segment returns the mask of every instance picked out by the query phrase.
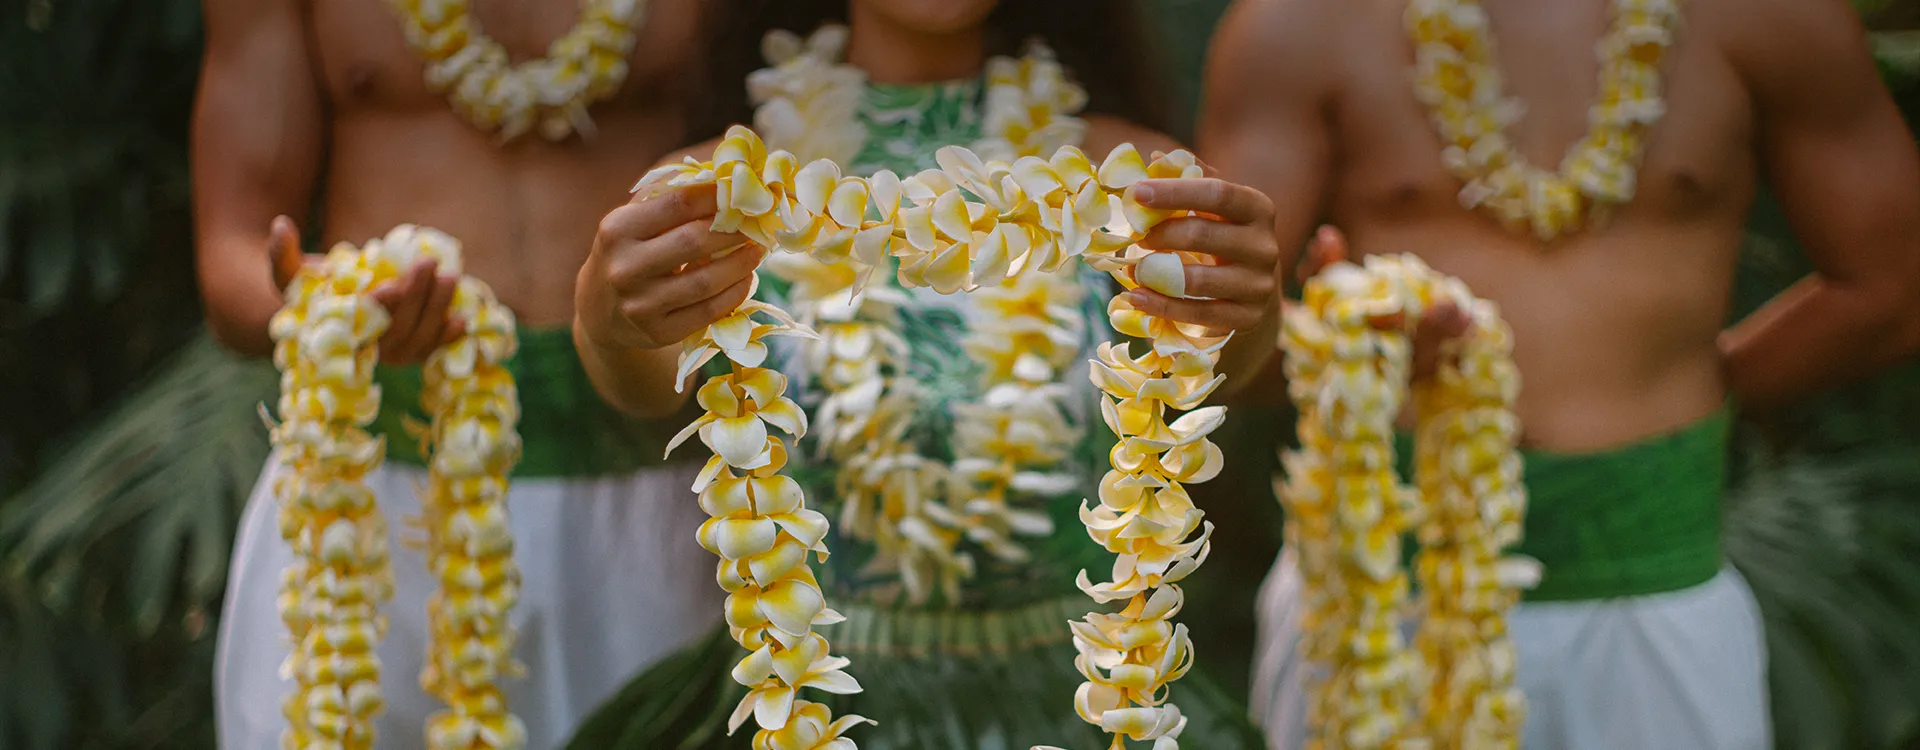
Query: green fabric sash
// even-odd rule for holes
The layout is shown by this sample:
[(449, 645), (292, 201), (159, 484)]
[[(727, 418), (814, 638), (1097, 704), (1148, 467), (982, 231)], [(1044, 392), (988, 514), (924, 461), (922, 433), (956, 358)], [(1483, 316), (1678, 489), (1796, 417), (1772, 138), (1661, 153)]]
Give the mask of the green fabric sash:
[[(518, 427), (523, 445), (522, 457), (512, 476), (520, 478), (579, 478), (620, 474), (665, 464), (662, 454), (669, 438), (692, 419), (698, 408), (690, 398), (684, 414), (664, 420), (651, 421), (629, 418), (607, 405), (593, 388), (575, 350), (570, 327), (521, 329), (517, 354), (506, 365), (515, 378), (522, 414)], [(388, 461), (414, 466), (425, 466), (422, 449), (408, 423), (423, 424), (428, 420), (419, 408), (423, 377), (419, 366), (397, 367), (380, 366), (374, 377), (382, 389), (381, 408), (372, 430), (387, 437)], [(686, 457), (703, 456), (702, 451), (685, 451)]]
[[(1523, 596), (1529, 602), (1593, 600), (1675, 591), (1704, 583), (1716, 576), (1724, 562), (1720, 541), (1721, 516), (1731, 411), (1723, 409), (1679, 431), (1612, 450), (1583, 454), (1523, 451), (1525, 482), (1529, 496), (1524, 539), (1513, 552), (1540, 560), (1545, 570), (1540, 585)], [(1396, 442), (1401, 476), (1411, 477), (1412, 437), (1402, 434)], [(1409, 539), (1409, 557), (1418, 549)]]

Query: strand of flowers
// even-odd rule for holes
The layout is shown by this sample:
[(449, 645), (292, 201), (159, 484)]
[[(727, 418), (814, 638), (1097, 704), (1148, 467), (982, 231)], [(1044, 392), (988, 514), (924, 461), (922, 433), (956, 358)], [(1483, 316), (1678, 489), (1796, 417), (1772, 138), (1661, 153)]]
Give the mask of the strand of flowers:
[(816, 327), (820, 338), (806, 347), (807, 371), (814, 376), (814, 386), (824, 393), (812, 420), (820, 452), (835, 462), (834, 491), (841, 504), (840, 522), (848, 535), (876, 543), (876, 564), (897, 569), (910, 603), (925, 603), (936, 584), (951, 601), (958, 597), (960, 580), (973, 574), (972, 556), (955, 548), (961, 536), (957, 515), (945, 506), (939, 494), (948, 474), (943, 464), (918, 454), (906, 435), (914, 414), (915, 381), (902, 376), (908, 347), (891, 326), (904, 295), (883, 286), (870, 289), (855, 299), (856, 271), (847, 264), (831, 266), (798, 254), (776, 254), (766, 260), (766, 269), (790, 282), (789, 300), (802, 324)]
[[(769, 150), (750, 129), (735, 127), (707, 162), (691, 159), (652, 171), (640, 184), (716, 185), (716, 231), (737, 231), (767, 248), (810, 255), (830, 264), (851, 262), (865, 274), (895, 258), (901, 285), (950, 293), (996, 285), (1028, 271), (1053, 272), (1076, 257), (1126, 280), (1144, 276), (1175, 295), (1167, 277), (1183, 278), (1183, 257), (1138, 249), (1136, 239), (1172, 214), (1145, 208), (1130, 199), (1129, 187), (1144, 178), (1196, 176), (1201, 170), (1186, 151), (1157, 157), (1150, 165), (1129, 145), (1119, 148), (1097, 167), (1078, 149), (1063, 148), (1049, 160), (1026, 156), (1015, 163), (983, 162), (966, 149), (944, 148), (937, 155), (941, 168), (903, 179), (884, 171), (871, 178), (844, 177), (825, 159), (802, 167), (790, 153)], [(1157, 351), (1134, 361), (1123, 347), (1104, 347), (1102, 360), (1131, 372), (1159, 372), (1173, 376), (1141, 380), (1145, 393), (1125, 408), (1133, 453), (1115, 452), (1116, 462), (1138, 453), (1168, 467), (1159, 476), (1191, 480), (1218, 466), (1218, 451), (1203, 439), (1224, 414), (1220, 409), (1200, 410), (1156, 430), (1143, 422), (1164, 417), (1162, 406), (1218, 384), (1210, 370), (1220, 342), (1134, 311), (1121, 295), (1108, 308), (1117, 330), (1153, 340)], [(1191, 645), (1164, 621), (1177, 609), (1178, 589), (1167, 585), (1189, 573), (1206, 553), (1205, 531), (1195, 541), (1171, 543), (1172, 529), (1152, 529), (1161, 502), (1185, 495), (1175, 487), (1125, 503), (1130, 485), (1103, 488), (1103, 508), (1123, 509), (1125, 531), (1111, 537), (1122, 551), (1121, 580), (1085, 591), (1135, 599), (1133, 632), (1164, 632), (1159, 649), (1189, 660)], [(729, 466), (753, 466), (756, 472), (785, 463), (777, 441), (763, 447), (766, 423), (805, 428), (799, 408), (780, 396), (785, 380), (749, 399), (736, 394), (727, 383), (778, 375), (764, 370), (713, 378), (700, 392), (708, 411), (693, 427), (720, 456), (707, 474), (731, 477)], [(758, 336), (805, 334), (784, 312), (752, 300), (687, 345), (679, 373), (684, 379), (721, 351), (750, 368), (765, 360), (766, 348)], [(756, 653), (734, 675), (754, 688), (734, 718), (754, 712), (767, 748), (785, 748), (789, 702), (809, 673), (771, 674), (747, 667), (794, 647), (784, 641), (762, 650), (750, 631), (743, 644)], [(1183, 726), (1176, 708), (1164, 703), (1164, 683), (1180, 676), (1184, 663), (1157, 672), (1160, 689), (1099, 703), (1080, 702), (1084, 718), (1116, 731), (1170, 738)], [(825, 605), (809, 571), (783, 602), (730, 603), (729, 611), (763, 619), (786, 603), (807, 604), (780, 612), (796, 628), (808, 628)], [(1107, 685), (1132, 682), (1146, 666), (1136, 662), (1154, 647), (1128, 641), (1118, 677), (1087, 670)], [(759, 548), (759, 542), (732, 547), (733, 535), (703, 533), (701, 539), (730, 562)], [(708, 508), (716, 521), (752, 520), (750, 504)], [(743, 580), (723, 566), (722, 584), (759, 594), (759, 579)], [(1132, 235), (1104, 232), (1117, 207)], [(1190, 532), (1199, 526), (1197, 508), (1180, 518)], [(1118, 406), (1108, 401), (1109, 423), (1118, 424)], [(776, 323), (754, 324), (754, 312), (774, 317)], [(825, 640), (809, 640), (827, 660)], [(849, 677), (832, 688), (858, 690)], [(1090, 510), (1091, 527), (1108, 525)], [(699, 484), (710, 490), (713, 480), (704, 473)]]
[[(998, 559), (1015, 564), (1028, 560), (1028, 551), (1013, 540), (1015, 536), (1045, 537), (1054, 533), (1052, 519), (1033, 502), (1073, 491), (1078, 478), (1060, 468), (1083, 434), (1067, 416), (1062, 404), (1072, 393), (1056, 376), (1081, 354), (1081, 334), (1078, 307), (1082, 290), (1072, 277), (1074, 266), (1055, 273), (1023, 273), (996, 287), (983, 287), (972, 294), (979, 305), (962, 348), (985, 366), (981, 377), (985, 394), (980, 402), (955, 404), (953, 475), (948, 483), (949, 495), (960, 508), (967, 537)], [(1025, 503), (1012, 502), (1021, 497), (1033, 499)]]
[[(875, 542), (876, 565), (897, 569), (909, 603), (926, 603), (936, 585), (951, 602), (958, 599), (961, 580), (974, 574), (973, 556), (957, 548), (962, 537), (958, 517), (940, 496), (949, 472), (942, 463), (920, 455), (906, 435), (914, 413), (914, 380), (903, 377), (907, 344), (890, 327), (905, 297), (883, 286), (855, 295), (861, 277), (850, 265), (830, 265), (804, 254), (779, 254), (768, 260), (768, 269), (791, 283), (789, 303), (805, 322), (823, 321), (819, 339), (808, 346), (808, 365), (825, 397), (817, 408), (821, 451), (836, 463), (835, 488), (842, 505), (841, 522), (850, 536)], [(748, 75), (749, 96), (756, 105), (755, 122), (770, 144), (804, 159), (824, 159), (840, 164), (851, 162), (863, 146), (868, 133), (855, 116), (864, 93), (865, 71), (842, 63), (847, 27), (831, 24), (821, 27), (803, 41), (787, 30), (771, 31), (762, 43), (769, 67)]]
[[(1026, 553), (1010, 536), (1051, 534), (1050, 518), (1004, 503), (1016, 459), (1047, 459), (1034, 471), (1020, 472), (1027, 491), (1044, 492), (1063, 483), (1043, 470), (1060, 459), (1046, 448), (1022, 448), (986, 437), (998, 429), (1019, 424), (1023, 442), (1070, 446), (1079, 439), (1063, 417), (1047, 423), (1043, 416), (1060, 413), (1051, 396), (1058, 389), (995, 390), (996, 383), (1018, 383), (1010, 367), (1017, 352), (997, 352), (1007, 360), (984, 384), (995, 406), (966, 405), (959, 409), (960, 459), (952, 469), (917, 453), (904, 436), (912, 405), (898, 357), (868, 357), (875, 340), (905, 347), (886, 325), (902, 297), (883, 287), (852, 294), (860, 280), (850, 266), (830, 266), (806, 255), (782, 254), (769, 261), (770, 270), (793, 283), (789, 302), (802, 320), (829, 319), (809, 359), (827, 396), (819, 408), (824, 447), (838, 462), (836, 489), (845, 504), (841, 521), (855, 538), (875, 540), (881, 563), (898, 568), (909, 603), (924, 603), (936, 583), (950, 602), (958, 599), (960, 582), (974, 573), (972, 554), (955, 548), (969, 537), (1003, 560), (1020, 561)], [(762, 46), (770, 66), (749, 76), (749, 94), (757, 106), (755, 121), (769, 144), (803, 159), (827, 159), (841, 165), (852, 160), (865, 143), (866, 132), (856, 119), (866, 73), (841, 61), (848, 30), (842, 25), (825, 25), (803, 40), (788, 31), (770, 32)], [(1047, 152), (1080, 139), (1085, 124), (1073, 116), (1087, 99), (1044, 45), (1034, 42), (1023, 60), (996, 56), (987, 63), (986, 134), (973, 148), (1009, 159)], [(985, 306), (970, 348), (994, 352), (997, 340), (979, 331), (1022, 331), (1027, 324), (993, 320), (997, 312), (1021, 313), (1017, 303)], [(1041, 341), (1046, 379), (1076, 354), (1077, 330), (1041, 320), (1039, 324), (1073, 342), (1064, 348)], [(1070, 278), (1027, 288), (1065, 299), (1079, 295)], [(892, 367), (894, 377), (881, 377), (882, 364)], [(952, 506), (939, 500), (942, 482)], [(1076, 327), (1078, 318), (1053, 316)]]
[(537, 127), (544, 138), (562, 141), (575, 132), (592, 132), (588, 106), (617, 92), (628, 73), (627, 58), (635, 46), (636, 30), (645, 14), (647, 0), (582, 0), (579, 20), (571, 30), (550, 44), (545, 57), (514, 65), (506, 48), (485, 35), (471, 15), (469, 0), (391, 0), (402, 17), (408, 44), (424, 59), (426, 83), (432, 91), (446, 94), (456, 111), (482, 130), (497, 131), (501, 141), (510, 141)]
[[(277, 363), (283, 372), (282, 421), (272, 433), (292, 469), (275, 489), (283, 501), (282, 528), (295, 550), (280, 608), (299, 647), (287, 664), (301, 686), (287, 704), (289, 747), (373, 747), (371, 719), (381, 705), (374, 648), (385, 625), (376, 606), (391, 596), (387, 531), (363, 478), (384, 459), (384, 442), (363, 430), (379, 409), (379, 391), (371, 381), (377, 342), (389, 319), (367, 293), (426, 256), (458, 272), (459, 243), (435, 230), (402, 226), (360, 249), (339, 245), (320, 263), (303, 269), (288, 290), (288, 303), (273, 319)], [(433, 642), (423, 684), (453, 706), (431, 718), (426, 732), (431, 748), (523, 748), (526, 732), (510, 713), (493, 681), (514, 668), (506, 615), (518, 597), (504, 497), (508, 475), (518, 458), (517, 403), (511, 375), (500, 365), (515, 349), (513, 318), (480, 281), (462, 278), (449, 313), (466, 324), (467, 333), (429, 359), (423, 406), (434, 415), (429, 493), (424, 502), (431, 567), (445, 587), (429, 603)]]
[[(439, 578), (441, 589), (429, 600), (430, 656), (420, 676), (423, 688), (449, 706), (430, 717), (427, 731), (428, 747), (437, 750), (499, 750), (526, 746), (524, 723), (508, 711), (498, 680), (523, 671), (512, 655), (515, 636), (506, 617), (519, 597), (520, 573), (512, 558), (513, 540), (506, 516), (509, 475), (520, 458), (519, 411), (515, 381), (504, 365), (517, 349), (514, 316), (479, 280), (464, 276), (457, 284), (448, 315), (464, 324), (463, 336), (435, 351), (424, 364), (423, 408), (434, 417), (424, 443), (430, 450), (429, 478), (423, 504), (429, 570)], [(442, 267), (457, 271), (458, 246), (452, 238), (432, 230), (417, 231), (421, 253), (438, 258)], [(387, 237), (392, 246), (404, 228)]]
[(1649, 129), (1666, 113), (1661, 90), (1661, 64), (1680, 23), (1680, 0), (1613, 0), (1614, 26), (1596, 45), (1600, 65), (1598, 99), (1588, 112), (1589, 131), (1571, 148), (1555, 173), (1532, 165), (1516, 150), (1506, 131), (1522, 114), (1521, 104), (1505, 95), (1486, 13), (1478, 0), (1409, 0), (1404, 26), (1415, 45), (1415, 89), (1446, 145), (1442, 156), (1448, 168), (1466, 184), (1459, 197), (1467, 208), (1486, 207), (1509, 226), (1528, 226), (1544, 242), (1604, 218), (1611, 206), (1625, 204), (1634, 196)]
[[(1428, 693), (1422, 697), (1427, 733), (1441, 747), (1480, 748), (1518, 748), (1526, 711), (1525, 697), (1514, 684), (1518, 658), (1508, 635), (1506, 615), (1518, 602), (1521, 590), (1537, 585), (1542, 570), (1535, 560), (1501, 554), (1522, 539), (1526, 500), (1520, 457), (1515, 450), (1519, 426), (1513, 410), (1520, 380), (1511, 358), (1511, 334), (1491, 303), (1474, 299), (1470, 308), (1475, 335), (1464, 341), (1433, 382), (1418, 386), (1413, 395), (1422, 430), (1416, 450), (1416, 478), (1421, 495), (1432, 500), (1419, 530), (1421, 547), (1415, 566), (1423, 595), (1420, 599), (1421, 628), (1414, 641), (1429, 676)], [(1452, 299), (1473, 300), (1456, 282)]]
[(379, 686), (380, 659), (373, 652), (387, 625), (377, 609), (393, 592), (385, 523), (364, 480), (384, 459), (384, 442), (364, 430), (377, 414), (379, 394), (372, 381), (376, 342), (389, 323), (385, 311), (366, 295), (379, 280), (364, 258), (349, 248), (337, 248), (319, 264), (303, 270), (286, 291), (287, 304), (271, 321), (276, 366), (282, 371), (282, 392), (277, 409), (281, 421), (270, 430), (282, 467), (274, 485), (281, 532), (295, 555), (285, 572), (278, 606), (294, 647), (280, 670), (297, 684), (282, 706), (289, 723), (281, 743), (287, 748), (371, 748), (375, 738), (372, 720), (385, 706)]
[[(1281, 493), (1288, 512), (1287, 541), (1299, 559), (1304, 584), (1301, 653), (1327, 671), (1309, 687), (1308, 722), (1314, 743), (1333, 748), (1384, 748), (1425, 741), (1442, 748), (1516, 747), (1525, 700), (1512, 687), (1512, 647), (1505, 642), (1505, 615), (1526, 585), (1530, 560), (1500, 558), (1500, 551), (1518, 540), (1524, 509), (1513, 406), (1518, 387), (1509, 334), (1493, 303), (1475, 299), (1458, 280), (1437, 275), (1413, 257), (1374, 257), (1359, 265), (1336, 263), (1308, 282), (1302, 304), (1286, 311), (1282, 340), (1291, 396), (1300, 410), (1299, 449), (1282, 456), (1287, 475)], [(1441, 299), (1468, 310), (1474, 326), (1435, 381), (1419, 390), (1419, 490), (1402, 487), (1393, 472), (1393, 422), (1408, 399), (1411, 351), (1406, 332)], [(1421, 624), (1411, 651), (1401, 628), (1410, 585), (1402, 561), (1401, 540), (1414, 527), (1420, 528)]]

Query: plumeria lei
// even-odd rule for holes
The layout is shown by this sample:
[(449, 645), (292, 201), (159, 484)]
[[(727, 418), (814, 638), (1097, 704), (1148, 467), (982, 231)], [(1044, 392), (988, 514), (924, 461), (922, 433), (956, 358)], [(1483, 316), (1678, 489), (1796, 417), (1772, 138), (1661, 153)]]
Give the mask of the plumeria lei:
[[(1525, 503), (1513, 408), (1520, 380), (1511, 358), (1511, 336), (1493, 303), (1474, 298), (1459, 280), (1440, 276), (1413, 257), (1367, 257), (1364, 266), (1337, 263), (1308, 282), (1302, 304), (1286, 312), (1282, 337), (1291, 397), (1300, 410), (1300, 448), (1282, 456), (1287, 475), (1279, 490), (1288, 511), (1287, 545), (1297, 553), (1305, 585), (1302, 654), (1328, 670), (1312, 687), (1307, 713), (1313, 739), (1324, 748), (1517, 748), (1526, 702), (1513, 683), (1516, 658), (1506, 630), (1506, 613), (1541, 574), (1536, 561), (1502, 554), (1521, 537)], [(1446, 300), (1469, 312), (1473, 326), (1433, 381), (1409, 390), (1411, 348), (1407, 334), (1425, 313)], [(1394, 473), (1393, 422), (1411, 395), (1418, 415), (1417, 488), (1401, 487)], [(1419, 629), (1411, 651), (1401, 633), (1411, 581), (1402, 564), (1402, 535), (1418, 531)], [(1381, 321), (1398, 321), (1401, 326), (1382, 331)]]
[[(372, 383), (378, 340), (390, 321), (369, 293), (423, 257), (458, 272), (459, 243), (435, 230), (403, 226), (359, 249), (343, 244), (297, 274), (271, 327), (283, 387), (272, 437), (285, 470), (275, 480), (282, 532), (296, 555), (286, 572), (279, 607), (296, 647), (283, 668), (299, 685), (284, 705), (289, 724), (283, 745), (292, 748), (373, 748), (372, 720), (382, 707), (376, 646), (386, 626), (377, 608), (392, 594), (388, 533), (364, 478), (384, 460), (385, 442), (364, 430), (379, 411), (380, 390)], [(442, 585), (427, 605), (433, 641), (421, 683), (449, 706), (432, 717), (425, 729), (429, 747), (439, 750), (524, 747), (527, 733), (508, 710), (497, 680), (516, 671), (507, 614), (518, 599), (519, 575), (514, 563), (505, 500), (509, 474), (519, 457), (517, 394), (504, 362), (517, 347), (513, 316), (478, 279), (463, 277), (456, 288), (449, 314), (466, 325), (463, 336), (433, 353), (425, 366), (423, 406), (433, 417), (426, 431), (431, 460), (423, 504), (429, 568)]]
[(391, 0), (402, 17), (407, 41), (424, 60), (426, 81), (432, 91), (445, 93), (457, 112), (483, 130), (496, 131), (502, 141), (514, 139), (536, 128), (547, 139), (560, 142), (576, 132), (591, 132), (588, 106), (615, 93), (624, 81), (647, 0), (582, 0), (579, 20), (571, 30), (551, 43), (545, 57), (514, 65), (506, 48), (484, 34), (470, 12), (470, 0)]
[[(895, 263), (900, 284), (950, 293), (996, 287), (1030, 274), (1051, 274), (1077, 259), (1114, 274), (1128, 290), (1144, 281), (1175, 296), (1185, 258), (1138, 248), (1139, 237), (1172, 215), (1131, 201), (1130, 186), (1146, 178), (1200, 176), (1201, 170), (1189, 152), (1158, 155), (1149, 163), (1130, 146), (1122, 146), (1097, 165), (1076, 148), (1061, 148), (1050, 159), (1028, 156), (1011, 163), (982, 160), (969, 150), (949, 146), (936, 154), (940, 168), (904, 178), (884, 171), (869, 178), (843, 175), (830, 159), (803, 165), (789, 152), (768, 149), (754, 131), (736, 126), (708, 159), (657, 168), (641, 184), (715, 184), (719, 207), (714, 225), (777, 251), (807, 255), (828, 265), (851, 265), (857, 280)], [(1221, 381), (1211, 373), (1223, 339), (1134, 310), (1123, 293), (1109, 304), (1109, 317), (1117, 331), (1150, 341), (1151, 350), (1136, 357), (1123, 344), (1102, 346), (1094, 383), (1107, 393), (1102, 414), (1121, 439), (1097, 506), (1082, 509), (1090, 534), (1119, 555), (1112, 583), (1093, 584), (1082, 572), (1081, 588), (1101, 602), (1128, 601), (1120, 615), (1093, 614), (1073, 627), (1087, 681), (1075, 702), (1083, 718), (1116, 735), (1171, 746), (1185, 724), (1165, 688), (1192, 663), (1186, 632), (1167, 623), (1182, 599), (1175, 585), (1205, 558), (1207, 529), (1180, 485), (1218, 473), (1220, 451), (1205, 438), (1225, 416), (1219, 407), (1197, 409), (1168, 425), (1167, 408), (1192, 408)], [(699, 394), (708, 412), (674, 442), (697, 434), (716, 453), (696, 483), (716, 533), (702, 532), (702, 543), (723, 557), (721, 581), (730, 592), (729, 623), (752, 655), (733, 676), (753, 689), (734, 715), (736, 727), (751, 713), (762, 728), (755, 741), (769, 750), (803, 747), (786, 734), (803, 702), (792, 702), (793, 690), (809, 684), (833, 691), (859, 690), (810, 626), (836, 620), (805, 563), (806, 552), (824, 555), (825, 520), (804, 509), (798, 486), (773, 473), (786, 461), (786, 446), (768, 427), (799, 437), (806, 429), (804, 415), (783, 395), (784, 379), (763, 368), (767, 336), (817, 334), (765, 302), (751, 301), (686, 344), (679, 371), (684, 378), (722, 352), (735, 365), (732, 373), (709, 380)], [(778, 502), (759, 503), (760, 489), (729, 503), (711, 499), (722, 484), (748, 480), (779, 482)], [(747, 665), (767, 661), (810, 666), (771, 673)], [(827, 725), (831, 741), (859, 717), (844, 717)], [(767, 517), (770, 509), (798, 516), (784, 520)]]
[[(817, 411), (822, 450), (837, 463), (836, 490), (844, 502), (841, 521), (854, 537), (874, 542), (883, 564), (898, 571), (909, 602), (925, 603), (936, 589), (951, 603), (975, 569), (974, 555), (959, 544), (968, 539), (999, 560), (1021, 562), (1029, 555), (1014, 538), (1050, 535), (1054, 526), (1034, 499), (1071, 491), (1075, 479), (1059, 467), (1083, 433), (1066, 415), (1061, 400), (1069, 394), (1056, 376), (1078, 356), (1082, 331), (1076, 308), (1083, 293), (1072, 265), (1056, 273), (1023, 274), (1006, 286), (980, 288), (965, 349), (984, 363), (981, 401), (956, 408), (955, 460), (950, 464), (919, 454), (904, 434), (915, 403), (916, 383), (903, 375), (906, 347), (893, 325), (905, 296), (884, 284), (853, 292), (862, 279), (849, 264), (833, 265), (804, 254), (778, 254), (768, 261), (769, 270), (792, 284), (789, 302), (801, 321), (816, 326), (821, 337), (805, 359), (826, 397)], [(827, 24), (804, 40), (786, 31), (771, 32), (762, 45), (771, 66), (749, 76), (749, 92), (757, 106), (755, 121), (769, 145), (805, 158), (849, 164), (865, 143), (866, 133), (856, 117), (867, 76), (858, 68), (841, 62), (847, 35), (846, 27)], [(997, 57), (988, 61), (983, 137), (972, 149), (1008, 160), (1045, 153), (1079, 141), (1086, 125), (1074, 116), (1087, 100), (1043, 44), (1033, 43), (1024, 59)]]
[(1459, 198), (1467, 208), (1485, 207), (1509, 226), (1529, 228), (1545, 242), (1604, 218), (1611, 207), (1627, 203), (1634, 196), (1649, 130), (1667, 111), (1661, 96), (1661, 65), (1680, 21), (1680, 0), (1613, 0), (1614, 28), (1599, 41), (1599, 97), (1588, 113), (1589, 131), (1567, 154), (1555, 172), (1530, 164), (1517, 151), (1505, 130), (1520, 118), (1523, 107), (1504, 93), (1486, 13), (1478, 0), (1410, 0), (1405, 15), (1405, 29), (1415, 45), (1415, 89), (1443, 140), (1446, 167), (1466, 183)]

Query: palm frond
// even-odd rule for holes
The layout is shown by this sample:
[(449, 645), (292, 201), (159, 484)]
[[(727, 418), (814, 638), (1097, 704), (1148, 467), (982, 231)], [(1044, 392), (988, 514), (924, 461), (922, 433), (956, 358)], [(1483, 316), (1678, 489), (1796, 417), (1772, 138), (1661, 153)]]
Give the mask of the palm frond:
[(52, 469), (7, 505), (0, 517), (0, 543), (7, 575), (32, 583), (37, 597), (55, 612), (114, 610), (127, 612), (138, 634), (152, 634), (176, 600), (203, 607), (220, 597), (236, 518), (269, 450), (257, 406), (273, 397), (278, 381), (270, 364), (235, 358), (204, 335), (174, 357), (159, 373), (80, 437)]
[(1736, 453), (1736, 484), (1729, 493), (1725, 541), (1728, 555), (1753, 586), (1764, 616), (1770, 654), (1774, 717), (1778, 746), (1800, 750), (1910, 747), (1920, 736), (1920, 574), (1920, 443), (1886, 440), (1828, 452), (1774, 451), (1757, 434), (1746, 432)]

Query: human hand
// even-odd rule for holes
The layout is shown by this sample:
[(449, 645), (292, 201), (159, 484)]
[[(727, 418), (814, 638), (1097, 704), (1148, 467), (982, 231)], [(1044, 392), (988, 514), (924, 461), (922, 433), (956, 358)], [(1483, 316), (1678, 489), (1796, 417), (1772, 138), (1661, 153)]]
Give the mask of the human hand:
[(1146, 314), (1221, 331), (1249, 330), (1257, 328), (1273, 308), (1275, 270), (1280, 253), (1272, 231), (1274, 211), (1271, 201), (1258, 190), (1211, 177), (1143, 180), (1131, 188), (1134, 200), (1149, 208), (1168, 211), (1194, 211), (1200, 215), (1173, 218), (1156, 225), (1139, 243), (1144, 249), (1204, 254), (1212, 263), (1185, 263), (1184, 298), (1174, 298), (1143, 286), (1129, 292), (1132, 305)]
[[(1418, 381), (1429, 379), (1437, 373), (1446, 341), (1463, 337), (1471, 326), (1471, 318), (1452, 301), (1442, 301), (1425, 313), (1411, 335), (1413, 380)], [(1318, 229), (1301, 262), (1299, 276), (1303, 283), (1331, 265), (1351, 260), (1349, 246), (1342, 232), (1332, 226), (1323, 226)], [(1374, 320), (1372, 324), (1380, 330), (1396, 330), (1405, 328), (1404, 316), (1397, 315)], [(1283, 306), (1294, 304), (1283, 300)]]
[[(410, 364), (425, 360), (434, 350), (459, 338), (464, 332), (464, 322), (449, 319), (448, 312), (458, 280), (458, 275), (436, 275), (437, 263), (431, 259), (420, 259), (400, 277), (383, 283), (374, 289), (370, 296), (389, 313), (389, 324), (378, 345), (380, 361), (391, 364)], [(292, 220), (284, 215), (275, 218), (270, 227), (268, 246), (276, 288), (284, 290), (304, 266), (319, 262), (319, 256), (309, 256), (300, 250), (297, 230)]]
[(753, 273), (767, 252), (735, 232), (715, 232), (711, 227), (717, 209), (714, 185), (679, 188), (643, 187), (631, 202), (614, 210), (601, 220), (591, 253), (576, 280), (576, 311), (583, 334), (591, 341), (625, 347), (656, 349), (676, 344), (729, 314), (749, 297)]

